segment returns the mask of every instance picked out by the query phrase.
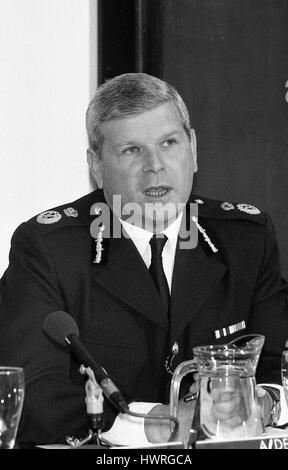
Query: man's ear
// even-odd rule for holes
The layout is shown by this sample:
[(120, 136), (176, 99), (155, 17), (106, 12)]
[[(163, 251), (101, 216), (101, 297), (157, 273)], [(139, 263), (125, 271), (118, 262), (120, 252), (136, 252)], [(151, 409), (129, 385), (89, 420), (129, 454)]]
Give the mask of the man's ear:
[(195, 131), (194, 129), (191, 129), (190, 134), (190, 143), (193, 157), (194, 165), (194, 172), (197, 172), (198, 170), (197, 157), (197, 141)]
[(87, 161), (92, 175), (96, 183), (98, 188), (101, 189), (103, 188), (103, 182), (101, 168), (101, 164), (102, 164), (101, 160), (99, 156), (95, 151), (88, 147), (87, 152)]

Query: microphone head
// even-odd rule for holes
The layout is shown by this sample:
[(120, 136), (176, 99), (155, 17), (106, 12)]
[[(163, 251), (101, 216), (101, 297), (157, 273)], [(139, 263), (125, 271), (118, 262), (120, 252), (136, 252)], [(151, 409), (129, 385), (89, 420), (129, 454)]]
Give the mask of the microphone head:
[(72, 334), (79, 338), (79, 330), (77, 325), (73, 318), (70, 315), (63, 311), (55, 311), (50, 314), (44, 319), (42, 327), (45, 332), (48, 336), (59, 344), (66, 345), (65, 339), (68, 335)]

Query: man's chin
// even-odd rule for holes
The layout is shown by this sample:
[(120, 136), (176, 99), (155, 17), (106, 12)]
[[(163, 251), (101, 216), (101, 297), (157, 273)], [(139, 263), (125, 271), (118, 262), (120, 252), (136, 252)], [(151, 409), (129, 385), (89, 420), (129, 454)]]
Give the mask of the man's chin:
[(171, 224), (175, 221), (178, 215), (178, 212), (174, 212), (173, 214), (169, 214), (169, 216), (167, 216), (163, 217), (163, 214), (157, 214), (153, 217), (147, 217), (142, 219), (142, 228), (152, 232), (158, 233), (163, 231)]
[(143, 221), (143, 229), (155, 233), (159, 233), (164, 231), (173, 221), (174, 220), (164, 219), (155, 219), (151, 220), (149, 219), (145, 219), (145, 221)]
[(147, 230), (154, 232), (160, 232), (166, 229), (178, 216), (182, 211), (185, 206), (185, 203), (180, 203), (172, 201), (163, 202), (161, 201), (154, 201), (128, 202), (123, 204), (121, 200), (121, 196), (115, 196), (113, 200), (113, 212), (119, 216), (122, 220), (126, 220), (127, 222)]

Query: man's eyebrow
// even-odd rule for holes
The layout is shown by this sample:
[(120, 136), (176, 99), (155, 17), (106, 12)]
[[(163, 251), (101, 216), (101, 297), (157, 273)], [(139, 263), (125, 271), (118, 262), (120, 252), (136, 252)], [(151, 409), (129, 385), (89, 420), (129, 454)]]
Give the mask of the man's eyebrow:
[(166, 133), (161, 136), (161, 139), (165, 139), (166, 138), (171, 137), (178, 134), (182, 134), (182, 130), (173, 130), (171, 131), (170, 131)]
[[(123, 140), (124, 141), (119, 141), (115, 143), (117, 147), (135, 146), (140, 145), (138, 144), (140, 143), (135, 140), (131, 140), (127, 141)], [(171, 137), (178, 134), (182, 134), (182, 130), (176, 129), (163, 134), (164, 135), (159, 136), (159, 140), (168, 139), (166, 138)]]
[(116, 142), (116, 146), (120, 147), (133, 146), (137, 145), (137, 142), (132, 140), (130, 141), (122, 141)]

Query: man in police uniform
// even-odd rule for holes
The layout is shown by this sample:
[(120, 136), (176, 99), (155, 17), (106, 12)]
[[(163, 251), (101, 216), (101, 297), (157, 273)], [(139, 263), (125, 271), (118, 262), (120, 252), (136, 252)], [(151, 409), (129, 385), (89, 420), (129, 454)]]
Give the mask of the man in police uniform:
[[(269, 217), (255, 207), (242, 203), (212, 201), (192, 194), (193, 175), (197, 168), (195, 135), (184, 103), (174, 88), (162, 81), (144, 74), (126, 74), (108, 81), (98, 89), (87, 110), (87, 127), (89, 140), (88, 161), (98, 189), (77, 201), (46, 211), (20, 226), (12, 237), (9, 267), (1, 280), (0, 355), (2, 364), (25, 367), (26, 395), (18, 437), (20, 442), (49, 443), (63, 440), (68, 435), (79, 435), (85, 431), (84, 379), (67, 349), (56, 344), (43, 331), (43, 322), (49, 313), (59, 310), (67, 311), (78, 323), (81, 340), (98, 363), (107, 370), (135, 411), (150, 413), (167, 413), (171, 375), (179, 363), (191, 358), (192, 348), (198, 345), (224, 343), (245, 333), (263, 334), (266, 338), (257, 373), (258, 383), (280, 384), (280, 355), (288, 335), (287, 284), (281, 279), (275, 234)], [(147, 420), (134, 422), (114, 410), (105, 400), (105, 421), (109, 439), (124, 444), (143, 442), (144, 437), (155, 442), (168, 439), (167, 429)], [(152, 272), (152, 235), (161, 232), (167, 237), (161, 252), (166, 288), (158, 285)], [(192, 404), (181, 401), (179, 416), (181, 427), (186, 433), (191, 421)], [(266, 425), (274, 416), (270, 392), (263, 392), (262, 406)], [(121, 236), (113, 237), (113, 228), (118, 224), (122, 227)], [(118, 211), (114, 208), (115, 195), (122, 198)], [(133, 224), (128, 209), (133, 204)], [(163, 205), (171, 208), (163, 213)]]

